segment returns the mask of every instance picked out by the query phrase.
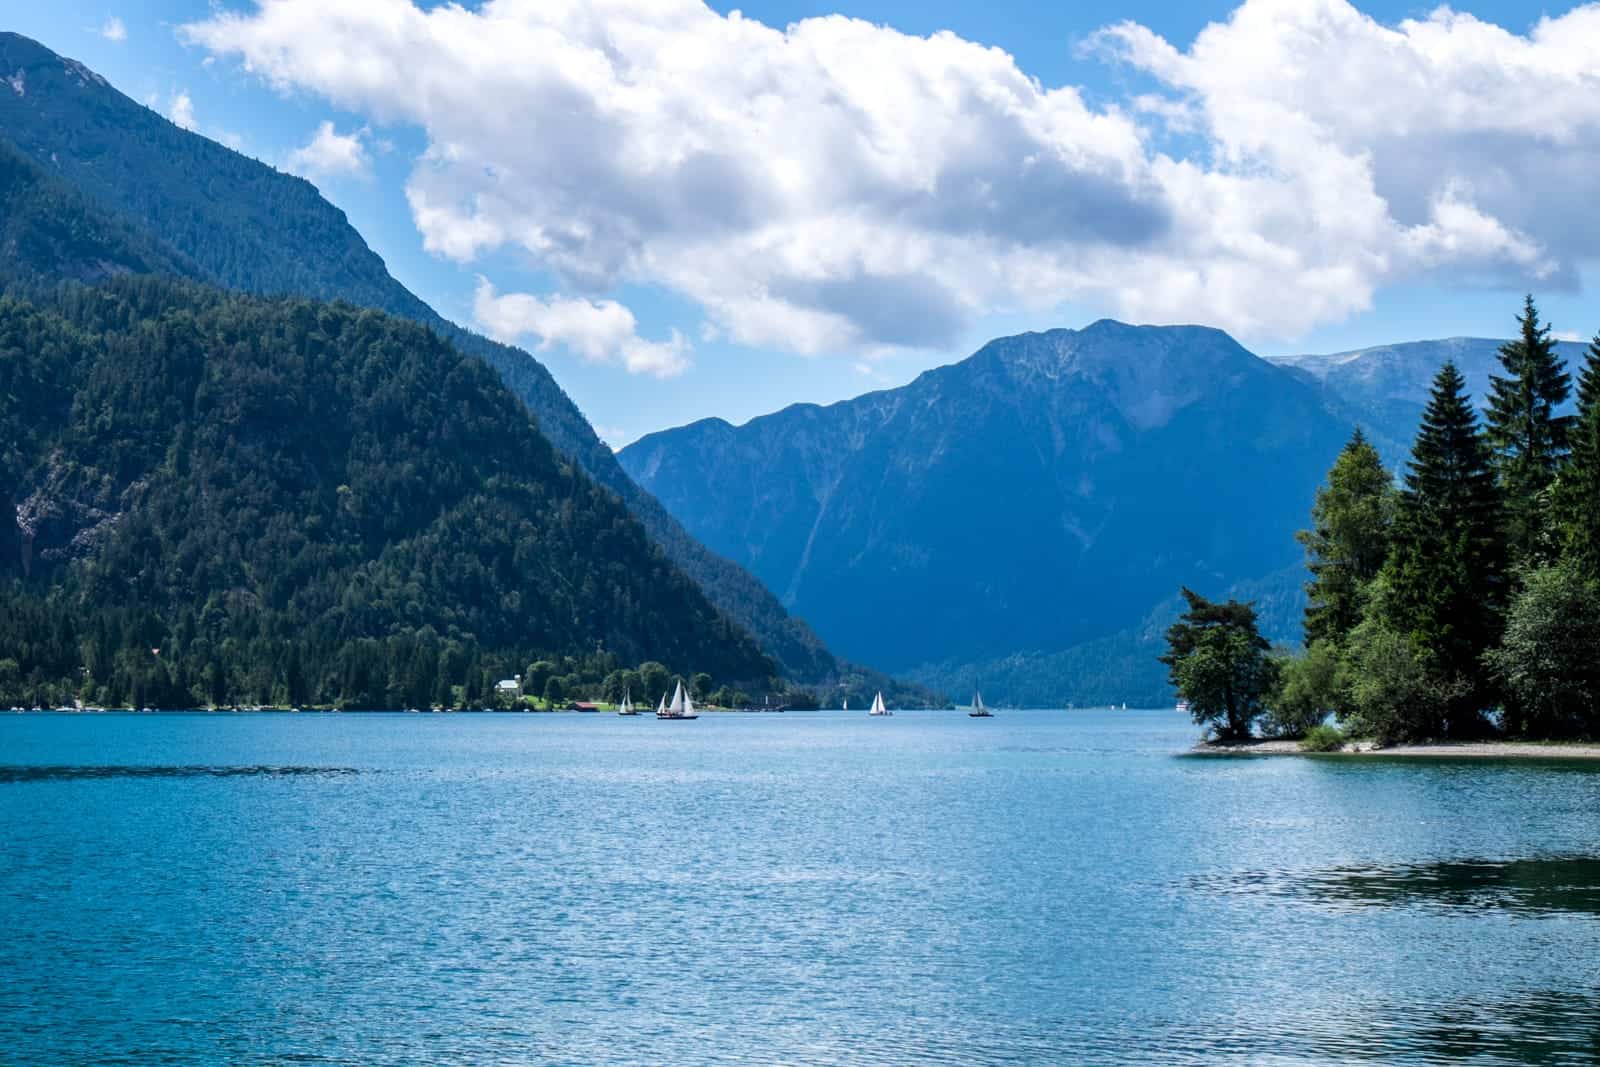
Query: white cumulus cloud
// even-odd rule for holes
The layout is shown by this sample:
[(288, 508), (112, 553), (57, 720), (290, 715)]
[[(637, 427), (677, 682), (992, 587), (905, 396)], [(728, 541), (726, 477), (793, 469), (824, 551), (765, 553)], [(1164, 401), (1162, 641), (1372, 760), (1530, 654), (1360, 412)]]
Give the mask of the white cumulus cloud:
[(607, 446), (614, 452), (620, 451), (638, 437), (638, 433), (625, 428), (613, 426), (598, 425), (594, 427), (596, 433)]
[(112, 16), (107, 18), (97, 32), (106, 40), (119, 43), (126, 40), (127, 34), (125, 23), (118, 17)]
[(1442, 6), (1426, 17), (1385, 26), (1343, 0), (1247, 0), (1225, 21), (1208, 26), (1185, 52), (1137, 24), (1125, 23), (1102, 32), (1099, 43), (1166, 85), (1166, 105), (1183, 109), (1229, 174), (1262, 174), (1303, 197), (1299, 218), (1320, 221), (1341, 212), (1356, 249), (1378, 257), (1379, 278), (1418, 271), (1496, 271), (1518, 281), (1573, 282), (1576, 263), (1600, 236), (1600, 220), (1581, 208), (1600, 156), (1600, 4), (1583, 4), (1558, 17), (1544, 17), (1525, 36)]
[[(691, 0), (488, 0), (476, 8), (398, 0), (263, 0), (183, 27), (183, 37), (289, 91), (310, 92), (376, 121), (416, 124), (430, 140), (406, 187), (413, 215), (428, 250), (465, 263), (504, 248), (525, 252), (577, 294), (599, 295), (624, 282), (662, 285), (703, 307), (709, 328), (736, 341), (808, 352), (948, 345), (978, 314), (1075, 302), (1131, 318), (1214, 322), (1251, 338), (1288, 337), (1367, 308), (1377, 287), (1399, 280), (1455, 276), (1556, 284), (1575, 280), (1577, 258), (1600, 237), (1600, 216), (1587, 208), (1600, 157), (1600, 5), (1583, 6), (1521, 35), (1446, 9), (1389, 27), (1340, 0), (1248, 0), (1184, 49), (1131, 22), (1102, 31), (1093, 52), (1150, 74), (1158, 87), (1118, 106), (1091, 106), (1074, 87), (1044, 87), (1004, 52), (944, 32), (921, 38), (843, 16), (804, 19), (780, 29)], [(576, 318), (602, 320), (606, 301), (527, 298), (548, 327), (566, 303)]]
[(319, 125), (308, 142), (289, 153), (286, 159), (287, 169), (311, 178), (355, 177), (364, 178), (370, 176), (370, 157), (364, 142), (366, 130), (357, 130), (348, 134), (339, 134), (330, 120), (324, 120)]
[(167, 116), (171, 122), (183, 129), (192, 131), (198, 127), (192, 100), (187, 90), (179, 90), (170, 96), (167, 109)]
[(591, 363), (620, 365), (631, 373), (670, 378), (688, 369), (690, 344), (675, 330), (666, 341), (650, 341), (638, 336), (636, 318), (628, 307), (615, 301), (557, 297), (545, 298), (523, 293), (499, 294), (487, 280), (480, 279), (475, 295), (474, 313), (477, 324), (492, 337), (510, 344), (529, 337), (538, 338), (535, 347), (542, 352), (559, 345)]

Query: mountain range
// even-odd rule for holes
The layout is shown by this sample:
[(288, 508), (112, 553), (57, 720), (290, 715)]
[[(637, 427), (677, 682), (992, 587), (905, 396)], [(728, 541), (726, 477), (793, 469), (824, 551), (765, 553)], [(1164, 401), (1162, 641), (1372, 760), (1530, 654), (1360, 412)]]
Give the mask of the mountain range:
[[(711, 548), (747, 566), (846, 655), (926, 677), (949, 673), (936, 667), (1072, 648), (1135, 627), (1183, 584), (1212, 591), (1292, 567), (1300, 556), (1292, 533), (1303, 523), (1316, 486), (1350, 431), (1327, 407), (1316, 384), (1254, 356), (1221, 331), (1199, 327), (1137, 327), (1103, 320), (1081, 330), (1055, 330), (996, 340), (962, 362), (924, 373), (909, 385), (825, 407), (798, 405), (735, 428), (716, 418), (645, 437), (619, 455), (626, 469)], [(999, 699), (1022, 699), (999, 679), (988, 683)]]
[[(645, 437), (620, 453), (625, 468), (712, 549), (748, 567), (842, 652), (956, 694), (980, 685), (993, 699), (1038, 704), (1164, 701), (1169, 696), (1157, 656), (1163, 632), (1179, 610), (1178, 587), (1257, 601), (1266, 633), (1286, 643), (1299, 640), (1305, 574), (1295, 532), (1307, 525), (1313, 493), (1351, 431), (1359, 424), (1397, 468), (1406, 458), (1433, 376), (1447, 359), (1458, 362), (1478, 398), (1486, 395), (1500, 340), (1464, 339), (1412, 343), (1331, 355), (1260, 359), (1218, 331), (1191, 326), (1153, 327), (1102, 321), (1080, 330), (1055, 330), (995, 340), (959, 363), (927, 372), (908, 385), (825, 407), (797, 405), (736, 427), (714, 418)], [(1561, 353), (1576, 364), (1584, 348), (1563, 343)]]
[[(1491, 375), (1503, 373), (1497, 354), (1504, 340), (1460, 337), (1437, 340), (1408, 342), (1329, 354), (1269, 357), (1272, 363), (1291, 369), (1323, 390), (1328, 405), (1346, 420), (1361, 425), (1392, 466), (1403, 461), (1409, 450), (1426, 402), (1432, 380), (1446, 361), (1454, 362), (1465, 378), (1469, 395), (1481, 410), (1489, 395)], [(1557, 342), (1557, 351), (1573, 368), (1581, 365), (1587, 347), (1581, 343)]]
[(881, 675), (837, 660), (803, 621), (790, 616), (762, 583), (731, 562), (708, 551), (622, 471), (614, 456), (543, 365), (526, 351), (497, 343), (447, 321), (398, 282), (338, 209), (323, 199), (314, 186), (186, 130), (118, 92), (95, 72), (20, 35), (0, 32), (0, 134), (14, 155), (29, 159), (76, 191), (111, 225), (121, 227), (133, 260), (125, 264), (60, 264), (66, 274), (88, 282), (121, 270), (157, 270), (248, 293), (342, 300), (424, 324), (463, 353), (486, 361), (525, 405), (556, 449), (623, 502), (655, 542), (729, 618), (754, 636), (787, 678), (807, 684), (894, 685)]
[[(0, 574), (40, 628), (68, 628), (91, 600), (132, 636), (176, 625), (192, 641), (282, 641), (292, 631), (346, 651), (362, 641), (389, 641), (389, 694), (422, 632), (510, 658), (529, 650), (575, 652), (587, 632), (627, 655), (671, 657), (673, 666), (750, 679), (771, 671), (808, 686), (886, 687), (902, 701), (981, 684), (994, 700), (1016, 703), (1158, 702), (1167, 693), (1156, 655), (1182, 586), (1256, 601), (1269, 635), (1297, 638), (1304, 576), (1294, 532), (1305, 525), (1314, 490), (1354, 426), (1361, 425), (1394, 465), (1403, 462), (1434, 372), (1452, 358), (1482, 400), (1500, 341), (1463, 338), (1262, 360), (1216, 329), (1113, 323), (1002, 338), (907, 385), (827, 406), (799, 404), (737, 427), (715, 418), (648, 436), (615, 456), (535, 357), (451, 324), (398, 282), (344, 216), (309, 184), (169, 123), (79, 64), (18, 35), (0, 33), (0, 344), (10, 356), (0, 364), (0, 486), (17, 515), (0, 517)], [(491, 426), (501, 445), (454, 432), (434, 399), (451, 382), (475, 433)], [(378, 684), (334, 655), (323, 689), (374, 694)], [(316, 443), (294, 437), (291, 426), (314, 416), (369, 430)], [(423, 507), (403, 520), (376, 520), (382, 493)], [(358, 339), (350, 360), (327, 362), (328, 336)], [(469, 520), (491, 512), (538, 551)], [(255, 356), (237, 350), (244, 324), (266, 338)], [(165, 569), (169, 553), (203, 563), (186, 578)], [(205, 354), (199, 365), (152, 349), (162, 343)], [(266, 605), (272, 625), (251, 630), (240, 613)], [(900, 686), (859, 662), (907, 676), (929, 689)], [(660, 618), (685, 620), (676, 637), (659, 630)], [(270, 532), (243, 523), (281, 515)], [(397, 410), (434, 414), (431, 428)]]

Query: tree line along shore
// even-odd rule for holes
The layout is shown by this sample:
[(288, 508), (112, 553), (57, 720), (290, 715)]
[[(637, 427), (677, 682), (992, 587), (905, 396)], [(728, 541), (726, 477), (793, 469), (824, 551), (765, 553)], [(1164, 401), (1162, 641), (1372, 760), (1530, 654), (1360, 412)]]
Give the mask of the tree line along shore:
[[(1458, 368), (1448, 362), (1438, 372), (1403, 476), (1397, 480), (1359, 428), (1341, 451), (1315, 497), (1310, 528), (1300, 533), (1309, 572), (1303, 643), (1299, 649), (1274, 648), (1260, 635), (1252, 603), (1214, 602), (1185, 587), (1186, 611), (1167, 633), (1168, 677), (1214, 745), (1227, 749), (1325, 751), (1378, 750), (1449, 755), (1586, 755), (1591, 748), (1570, 743), (1600, 740), (1600, 334), (1590, 344), (1576, 382), (1576, 412), (1563, 414), (1575, 383), (1530, 295), (1518, 317), (1518, 336), (1501, 347), (1481, 424)], [(1249, 744), (1258, 734), (1296, 746)]]

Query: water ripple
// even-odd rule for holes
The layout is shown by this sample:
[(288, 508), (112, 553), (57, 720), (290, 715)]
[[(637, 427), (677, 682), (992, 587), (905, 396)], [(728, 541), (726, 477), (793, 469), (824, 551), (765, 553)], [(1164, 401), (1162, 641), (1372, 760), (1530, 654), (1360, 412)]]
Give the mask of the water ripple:
[(1167, 713), (1015, 713), (982, 727), (930, 714), (870, 723), (836, 715), (708, 717), (688, 729), (596, 716), (0, 716), (0, 782), (103, 782), (5, 790), (0, 855), (0, 1061), (21, 1063), (662, 1064), (1111, 1064), (1143, 1067), (1597, 1063), (1600, 1053), (1600, 775), (1286, 760), (1207, 762), (1166, 759), (1193, 743), (1193, 726)]
[(0, 765), (0, 785), (35, 782), (135, 778), (161, 779), (182, 778), (291, 777), (321, 777), (354, 775), (362, 772), (350, 767), (244, 765), (240, 766), (185, 765)]

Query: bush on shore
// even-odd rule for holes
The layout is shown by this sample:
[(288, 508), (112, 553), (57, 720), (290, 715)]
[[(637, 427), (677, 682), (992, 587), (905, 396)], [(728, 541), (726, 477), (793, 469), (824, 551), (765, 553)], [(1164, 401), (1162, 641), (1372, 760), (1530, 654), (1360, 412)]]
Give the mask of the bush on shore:
[(1307, 731), (1300, 742), (1301, 750), (1308, 752), (1334, 752), (1342, 749), (1346, 741), (1345, 735), (1335, 726), (1325, 723), (1314, 726)]

